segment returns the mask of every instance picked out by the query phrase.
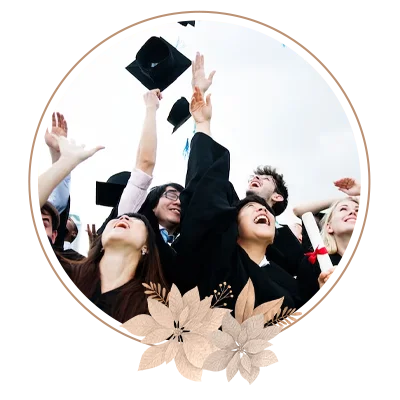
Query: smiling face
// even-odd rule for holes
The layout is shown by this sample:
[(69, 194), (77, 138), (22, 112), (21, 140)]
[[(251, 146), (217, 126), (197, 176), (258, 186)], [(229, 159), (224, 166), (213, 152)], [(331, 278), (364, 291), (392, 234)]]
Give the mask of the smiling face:
[(346, 199), (339, 202), (336, 206), (332, 212), (331, 218), (326, 227), (328, 233), (338, 236), (345, 234), (350, 234), (353, 232), (354, 228), (357, 218), (359, 205), (350, 199)]
[(101, 240), (104, 251), (110, 246), (129, 246), (138, 251), (143, 249), (147, 249), (146, 243), (147, 243), (148, 234), (146, 226), (142, 220), (124, 215), (119, 218), (111, 220), (106, 226), (102, 234)]
[(280, 194), (276, 193), (276, 184), (273, 177), (269, 175), (253, 175), (249, 180), (248, 188), (246, 194), (247, 195), (251, 194), (255, 194), (265, 199), (266, 202), (271, 206), (276, 202), (282, 201), (283, 197)]
[(167, 186), (163, 195), (161, 196), (157, 205), (153, 210), (153, 211), (157, 218), (160, 225), (167, 229), (168, 231), (172, 231), (179, 225), (180, 221), (180, 210), (181, 210), (179, 198), (175, 198), (179, 196), (180, 192), (175, 189), (171, 186)]
[(238, 216), (238, 221), (239, 237), (243, 240), (251, 240), (264, 241), (269, 244), (273, 242), (275, 231), (275, 218), (271, 212), (267, 210), (267, 208), (260, 204), (255, 202), (249, 202), (240, 209)]

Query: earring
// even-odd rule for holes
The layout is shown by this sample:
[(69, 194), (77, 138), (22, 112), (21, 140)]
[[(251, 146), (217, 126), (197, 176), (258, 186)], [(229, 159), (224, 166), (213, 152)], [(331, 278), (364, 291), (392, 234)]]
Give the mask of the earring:
[(143, 248), (141, 251), (141, 252), (143, 256), (147, 253), (146, 252)]

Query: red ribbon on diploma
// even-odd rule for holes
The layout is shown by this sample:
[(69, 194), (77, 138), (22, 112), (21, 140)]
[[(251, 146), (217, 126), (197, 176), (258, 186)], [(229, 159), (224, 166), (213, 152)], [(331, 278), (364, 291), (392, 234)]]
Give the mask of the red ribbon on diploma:
[(317, 248), (312, 252), (305, 253), (305, 256), (308, 256), (308, 260), (312, 263), (310, 264), (315, 264), (315, 263), (317, 259), (317, 255), (323, 255), (328, 254), (326, 247), (321, 247), (320, 249), (318, 245)]

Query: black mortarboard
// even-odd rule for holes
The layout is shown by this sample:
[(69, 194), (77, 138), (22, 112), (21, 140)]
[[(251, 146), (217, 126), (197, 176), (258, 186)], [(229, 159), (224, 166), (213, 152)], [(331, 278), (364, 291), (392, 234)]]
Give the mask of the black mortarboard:
[(188, 24), (193, 26), (194, 28), (195, 26), (195, 21), (179, 21), (178, 23), (186, 27)]
[(130, 177), (131, 173), (126, 171), (112, 175), (106, 182), (102, 182), (96, 181), (96, 204), (106, 206), (113, 207), (117, 205), (119, 201), (123, 191)]
[(150, 90), (159, 88), (161, 92), (170, 85), (191, 66), (191, 61), (181, 53), (173, 46), (164, 39), (153, 36), (144, 44), (138, 52), (135, 60), (125, 68), (133, 75), (146, 87)]
[(185, 97), (181, 97), (180, 99), (176, 101), (172, 107), (167, 119), (174, 127), (172, 134), (173, 133), (188, 120), (191, 116), (189, 109), (189, 103)]

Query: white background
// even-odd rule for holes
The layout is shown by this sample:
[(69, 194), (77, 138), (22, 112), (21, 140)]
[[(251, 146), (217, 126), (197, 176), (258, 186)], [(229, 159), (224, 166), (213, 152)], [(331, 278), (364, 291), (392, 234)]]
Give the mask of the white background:
[[(40, 96), (47, 94), (47, 89), (55, 86), (55, 72), (64, 70), (64, 64), (71, 63), (71, 57), (79, 54), (79, 49), (87, 46), (87, 41), (95, 38), (96, 32), (109, 31), (112, 24), (126, 23), (128, 15), (151, 15), (151, 8), (144, 9), (134, 6), (132, 1), (97, 2), (81, 1), (42, 1), (38, 2), (10, 2), (1, 11), (2, 48), (1, 77), (3, 153), (2, 165), (3, 251), (1, 288), (2, 308), (1, 361), (2, 366), (1, 397), (5, 399), (39, 398), (44, 399), (98, 398), (105, 399), (120, 397), (137, 399), (139, 395), (148, 398), (229, 398), (246, 395), (248, 391), (247, 385), (230, 387), (210, 385), (192, 386), (176, 385), (173, 377), (135, 377), (135, 353), (138, 347), (119, 344), (118, 338), (105, 336), (85, 314), (71, 312), (71, 300), (47, 278), (47, 265), (40, 265), (39, 249), (32, 249), (31, 226), (23, 224), (24, 195), (22, 183), (24, 170), (23, 155), (23, 143), (31, 143), (31, 113), (40, 109)], [(391, 160), (380, 155), (377, 159), (378, 189), (390, 188), (390, 200), (398, 198), (398, 170), (400, 158), (397, 153)], [(377, 199), (377, 212), (383, 215), (387, 206), (388, 192), (382, 189)], [(257, 398), (276, 396), (293, 398), (293, 394), (276, 394), (252, 393)], [(301, 393), (298, 398), (316, 399), (322, 396), (318, 393)], [(246, 7), (267, 6), (266, 2), (248, 1)], [(198, 4), (202, 7), (218, 6), (221, 2), (212, 1)], [(186, 2), (168, 2), (169, 7), (185, 6)], [(337, 393), (323, 393), (325, 399), (337, 398)], [(364, 393), (362, 399), (376, 398), (376, 394)], [(391, 209), (388, 215), (400, 215), (400, 210)], [(152, 7), (167, 6), (153, 1)], [(281, 2), (292, 7), (295, 2)], [(346, 1), (346, 7), (352, 6), (352, 2)], [(380, 1), (379, 6), (385, 6), (387, 2)], [(337, 8), (345, 2), (335, 2)], [(230, 6), (242, 6), (231, 2)]]

